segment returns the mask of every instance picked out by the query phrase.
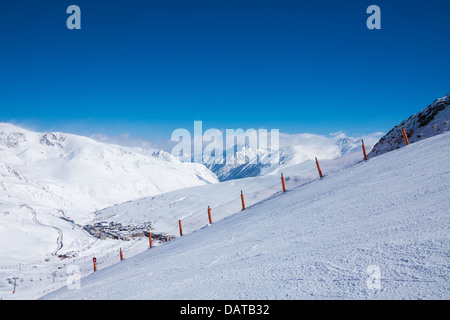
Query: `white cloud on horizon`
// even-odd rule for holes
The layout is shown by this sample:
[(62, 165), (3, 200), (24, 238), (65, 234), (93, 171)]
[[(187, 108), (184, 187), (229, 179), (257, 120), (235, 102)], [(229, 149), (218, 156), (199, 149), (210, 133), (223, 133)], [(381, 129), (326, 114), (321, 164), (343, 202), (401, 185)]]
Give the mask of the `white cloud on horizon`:
[[(316, 144), (322, 144), (320, 143), (328, 144), (332, 141), (335, 141), (346, 138), (357, 141), (357, 140), (364, 139), (365, 144), (368, 146), (372, 146), (386, 133), (380, 132), (376, 132), (359, 136), (357, 137), (347, 136), (343, 130), (339, 130), (339, 131), (325, 135), (306, 133), (289, 134), (280, 132), (279, 134), (280, 140), (280, 147), (284, 147), (297, 144), (299, 145)], [(141, 137), (134, 138), (128, 133), (124, 133), (117, 136), (111, 136), (101, 133), (90, 135), (89, 137), (99, 142), (121, 145), (121, 146), (148, 149), (160, 149), (170, 153), (172, 149), (178, 142), (171, 141), (170, 139), (163, 141), (151, 141)], [(267, 134), (270, 135), (270, 129)], [(207, 142), (202, 146), (206, 146)]]

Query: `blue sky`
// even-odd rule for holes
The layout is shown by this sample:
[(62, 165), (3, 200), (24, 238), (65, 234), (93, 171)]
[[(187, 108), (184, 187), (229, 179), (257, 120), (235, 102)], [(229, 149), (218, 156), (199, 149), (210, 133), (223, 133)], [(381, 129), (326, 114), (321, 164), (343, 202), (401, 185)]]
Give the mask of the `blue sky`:
[[(288, 133), (308, 132), (322, 134), (343, 130), (349, 135), (360, 135), (380, 131), (386, 132), (399, 122), (450, 92), (450, 22), (448, 15), (450, 4), (449, 0), (423, 1), (335, 1), (193, 0), (187, 1), (167, 0), (87, 1), (83, 0), (27, 1), (18, 0), (0, 3), (0, 121), (16, 123), (39, 131), (53, 130), (88, 135), (100, 133), (115, 136), (125, 133), (153, 141), (170, 139), (171, 132), (179, 127), (193, 130), (193, 120), (203, 120), (203, 128), (256, 128), (276, 129)], [(81, 9), (81, 30), (68, 30), (66, 26), (66, 7), (76, 3)], [(381, 8), (381, 30), (370, 30), (366, 28), (367, 6), (375, 4)]]

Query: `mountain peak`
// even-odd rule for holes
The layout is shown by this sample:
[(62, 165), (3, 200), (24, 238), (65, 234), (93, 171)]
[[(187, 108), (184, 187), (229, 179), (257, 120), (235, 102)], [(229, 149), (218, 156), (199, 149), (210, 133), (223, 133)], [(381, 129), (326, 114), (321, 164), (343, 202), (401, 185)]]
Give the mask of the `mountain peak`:
[(405, 129), (409, 142), (412, 143), (444, 132), (450, 130), (450, 94), (448, 94), (434, 101), (434, 102), (424, 109), (398, 124), (380, 139), (368, 155), (369, 158), (394, 150), (405, 144), (401, 129)]

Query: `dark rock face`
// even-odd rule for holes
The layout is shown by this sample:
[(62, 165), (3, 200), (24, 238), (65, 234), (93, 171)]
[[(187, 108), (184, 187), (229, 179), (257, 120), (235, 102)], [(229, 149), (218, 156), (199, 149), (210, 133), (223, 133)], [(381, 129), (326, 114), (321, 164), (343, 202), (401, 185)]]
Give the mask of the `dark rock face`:
[(408, 137), (409, 142), (413, 143), (450, 130), (450, 93), (445, 96), (438, 99), (426, 108), (419, 112), (411, 116), (397, 125), (378, 141), (368, 155), (368, 159), (399, 148), (405, 144), (401, 129), (404, 128)]
[(450, 105), (450, 94), (446, 96), (449, 98), (445, 100), (438, 101), (433, 105), (429, 106), (432, 108), (427, 108), (419, 113), (417, 116), (417, 120), (419, 125), (418, 128), (428, 125), (435, 118), (438, 113), (444, 110)]
[(23, 133), (17, 132), (8, 133), (2, 132), (0, 134), (0, 143), (4, 145), (9, 148), (13, 148), (18, 147), (21, 143), (26, 141), (26, 137)]
[(50, 146), (54, 146), (57, 142), (58, 139), (54, 133), (47, 133), (43, 134), (40, 140), (40, 143), (44, 145)]

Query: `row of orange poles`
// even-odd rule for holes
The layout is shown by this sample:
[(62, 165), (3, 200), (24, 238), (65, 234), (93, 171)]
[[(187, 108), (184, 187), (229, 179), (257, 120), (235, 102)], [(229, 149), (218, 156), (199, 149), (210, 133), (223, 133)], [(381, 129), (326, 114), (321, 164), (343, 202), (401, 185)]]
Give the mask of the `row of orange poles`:
[(152, 234), (153, 233), (149, 232), (149, 247), (151, 250), (152, 246)]
[[(97, 260), (95, 256), (93, 259), (93, 268), (94, 272), (97, 271)], [(122, 248), (121, 250), (121, 247), (119, 253), (120, 261), (124, 260)], [(151, 236), (151, 234), (149, 235)], [(151, 237), (149, 238), (151, 239)]]
[(405, 130), (404, 128), (400, 129), (402, 130), (402, 134), (406, 145), (409, 145), (409, 141)]
[[(323, 176), (321, 168), (318, 160), (316, 156), (315, 158), (316, 164), (320, 179), (324, 177)], [(405, 130), (402, 127), (401, 131), (406, 145), (408, 145), (409, 141)], [(286, 191), (285, 179), (283, 173), (281, 173), (281, 178), (283, 194)], [(364, 160), (367, 161), (367, 155), (366, 150), (363, 139), (361, 139)], [(207, 211), (209, 224), (212, 224), (211, 208), (209, 205)], [(242, 211), (245, 210), (245, 203), (243, 191), (241, 189), (241, 195)], [(180, 236), (184, 235), (183, 234), (182, 227), (182, 223), (180, 219), (179, 221), (179, 226)], [(150, 231), (149, 234), (149, 248), (152, 248), (152, 235)], [(94, 266), (94, 271), (96, 271), (97, 270), (96, 265), (96, 259), (94, 256), (93, 260)], [(122, 262), (123, 258), (123, 253), (121, 247), (120, 249), (120, 259)]]

